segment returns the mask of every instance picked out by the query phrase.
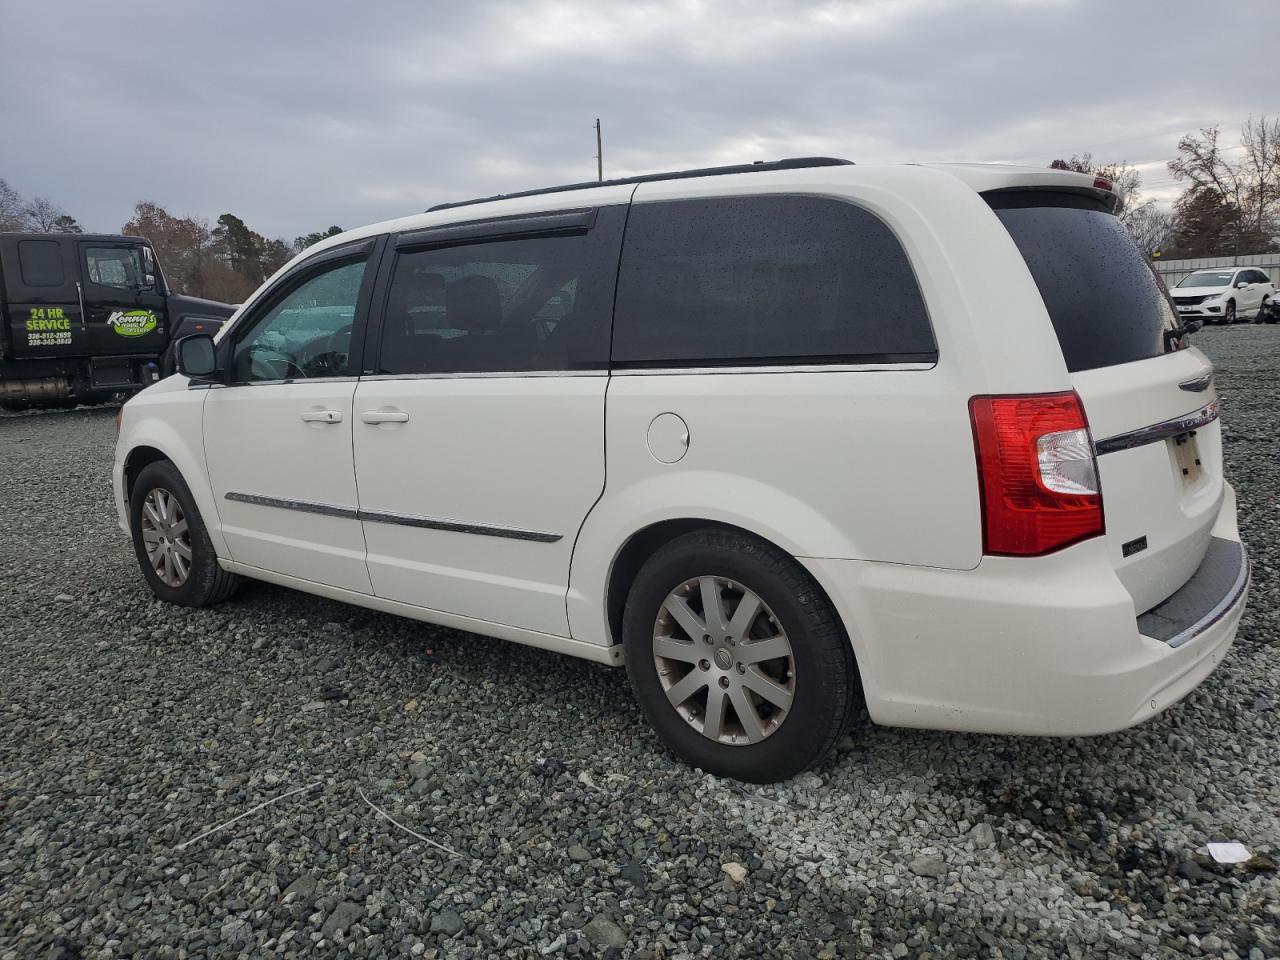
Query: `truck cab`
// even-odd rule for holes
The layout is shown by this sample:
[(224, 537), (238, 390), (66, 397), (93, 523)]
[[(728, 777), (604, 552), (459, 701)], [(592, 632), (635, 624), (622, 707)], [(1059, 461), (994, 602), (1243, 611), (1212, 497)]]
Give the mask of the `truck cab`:
[(161, 378), (162, 356), (173, 338), (187, 333), (215, 331), (235, 309), (228, 304), (177, 295), (169, 290), (151, 244), (144, 238), (114, 235), (0, 233), (0, 401), (11, 404), (100, 399), (121, 392), (134, 392)]

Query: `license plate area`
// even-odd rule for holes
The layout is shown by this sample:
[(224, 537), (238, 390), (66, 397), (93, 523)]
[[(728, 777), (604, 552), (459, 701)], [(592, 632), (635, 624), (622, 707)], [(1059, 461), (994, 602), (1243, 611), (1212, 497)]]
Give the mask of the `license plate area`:
[(1172, 447), (1176, 466), (1180, 472), (1183, 485), (1187, 487), (1193, 486), (1199, 481), (1202, 470), (1202, 466), (1197, 444), (1195, 430), (1173, 437), (1169, 441)]

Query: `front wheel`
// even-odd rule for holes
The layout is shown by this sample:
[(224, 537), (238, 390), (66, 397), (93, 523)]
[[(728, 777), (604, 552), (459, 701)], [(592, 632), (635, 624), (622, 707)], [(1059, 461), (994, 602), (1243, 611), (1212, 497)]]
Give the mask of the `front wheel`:
[(1234, 302), (1229, 302), (1226, 306), (1223, 321), (1224, 325), (1233, 325), (1236, 321), (1236, 306)]
[(206, 528), (187, 485), (176, 467), (168, 461), (157, 461), (145, 467), (135, 481), (130, 496), (130, 525), (136, 557), (149, 587), (158, 598), (178, 605), (200, 607), (215, 604), (229, 597), (238, 585), (240, 578), (221, 569)]
[(623, 618), (624, 659), (641, 708), (666, 744), (682, 759), (713, 774), (754, 782), (771, 782), (788, 778), (820, 762), (830, 752), (847, 726), (859, 693), (851, 646), (830, 603), (809, 574), (794, 559), (760, 539), (730, 530), (706, 529), (682, 535), (658, 550), (639, 572), (629, 594)]

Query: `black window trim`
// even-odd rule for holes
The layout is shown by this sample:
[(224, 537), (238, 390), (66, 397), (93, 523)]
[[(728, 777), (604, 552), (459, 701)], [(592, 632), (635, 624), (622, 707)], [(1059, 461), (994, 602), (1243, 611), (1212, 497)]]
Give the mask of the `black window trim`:
[(529, 214), (448, 224), (405, 232), (395, 236), (396, 252), (409, 248), (427, 248), (516, 239), (530, 239), (538, 237), (588, 232), (595, 224), (597, 208), (591, 207), (565, 211), (555, 211), (543, 214)]
[[(930, 370), (940, 362), (940, 349), (931, 309), (917, 269), (899, 232), (880, 215), (848, 195), (819, 191), (799, 191), (780, 189), (727, 194), (685, 196), (650, 200), (640, 199), (639, 204), (662, 204), (701, 200), (716, 200), (767, 197), (790, 197), (819, 198), (844, 203), (863, 211), (881, 223), (897, 243), (916, 283), (934, 350), (915, 353), (804, 355), (777, 357), (641, 361), (613, 360), (613, 338), (611, 329), (609, 370), (620, 375), (651, 374), (685, 374), (751, 372), (858, 372)], [(619, 284), (615, 282), (615, 301), (613, 322), (616, 326), (616, 301)], [(621, 253), (625, 253), (626, 237), (624, 233)], [(618, 269), (620, 282), (622, 262), (620, 255)], [(638, 205), (633, 198), (628, 208)]]
[[(220, 386), (255, 386), (294, 383), (340, 382), (357, 379), (363, 359), (359, 351), (364, 343), (375, 276), (380, 266), (386, 241), (386, 234), (344, 244), (321, 252), (296, 265), (276, 281), (254, 301), (250, 310), (243, 313), (218, 341), (218, 361), (227, 378)], [(314, 276), (344, 261), (353, 261), (363, 256), (367, 260), (356, 303), (352, 326), (351, 351), (347, 362), (349, 374), (320, 378), (239, 381), (232, 379), (235, 347), (287, 296)]]

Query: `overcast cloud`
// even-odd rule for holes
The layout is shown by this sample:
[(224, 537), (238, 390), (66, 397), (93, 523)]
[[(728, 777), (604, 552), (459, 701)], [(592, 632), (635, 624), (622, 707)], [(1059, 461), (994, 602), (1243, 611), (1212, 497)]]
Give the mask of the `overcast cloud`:
[(57, 0), (0, 0), (0, 175), (25, 196), (48, 195), (92, 230), (117, 231), (138, 199), (154, 199), (176, 214), (236, 213), (266, 235), (289, 237), (335, 223), (348, 227), (420, 210), (436, 202), (595, 177), (593, 119), (604, 121), (606, 176), (817, 153), (862, 161), (971, 160), (1046, 164), (1056, 156), (1091, 150), (1097, 159), (1139, 163), (1154, 197), (1177, 192), (1164, 167), (1181, 133), (1221, 122), (1233, 143), (1240, 123), (1251, 113), (1280, 113), (1280, 2), (1029, 0), (862, 0), (822, 3), (708, 2), (574, 3), (539, 0), (497, 3), (174, 2), (64, 3)]

